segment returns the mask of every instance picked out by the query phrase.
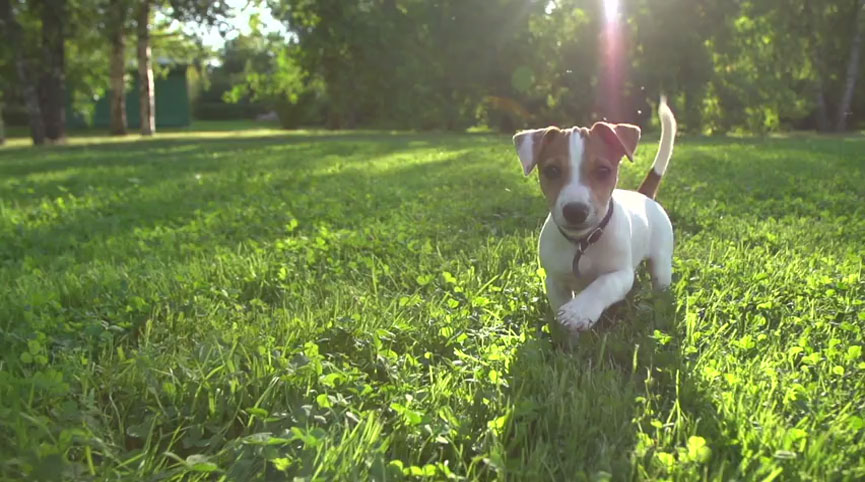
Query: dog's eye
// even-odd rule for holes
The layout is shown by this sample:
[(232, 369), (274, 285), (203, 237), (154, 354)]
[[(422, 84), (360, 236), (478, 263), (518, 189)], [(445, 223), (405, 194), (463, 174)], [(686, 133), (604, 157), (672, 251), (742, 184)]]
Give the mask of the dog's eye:
[(602, 180), (608, 178), (611, 173), (611, 169), (607, 167), (601, 166), (595, 170), (595, 174), (597, 178), (602, 179)]
[(546, 177), (550, 179), (554, 179), (558, 178), (561, 174), (561, 171), (559, 167), (555, 166), (549, 166), (545, 168), (544, 167), (543, 172)]

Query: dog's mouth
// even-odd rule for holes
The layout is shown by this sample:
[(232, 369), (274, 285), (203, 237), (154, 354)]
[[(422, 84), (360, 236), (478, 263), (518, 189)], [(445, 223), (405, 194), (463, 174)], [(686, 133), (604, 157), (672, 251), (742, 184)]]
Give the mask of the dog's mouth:
[(583, 223), (577, 224), (557, 223), (559, 229), (565, 232), (566, 234), (578, 237), (589, 232), (590, 230), (594, 228), (593, 224), (587, 221)]
[(598, 220), (594, 212), (589, 212), (586, 217), (579, 222), (570, 221), (565, 217), (564, 213), (560, 213), (560, 216), (556, 220), (559, 228), (570, 233), (577, 233), (583, 231), (588, 231), (594, 228), (597, 224)]
[(569, 231), (578, 231), (587, 229), (590, 226), (586, 223), (582, 223), (580, 224), (562, 224), (558, 225), (564, 230)]

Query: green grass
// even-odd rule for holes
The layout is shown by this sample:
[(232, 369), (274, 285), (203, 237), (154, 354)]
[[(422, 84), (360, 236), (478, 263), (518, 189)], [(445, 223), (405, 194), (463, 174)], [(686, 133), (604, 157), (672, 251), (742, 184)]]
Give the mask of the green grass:
[[(865, 478), (865, 272), (865, 138), (681, 139), (660, 195), (678, 235), (671, 293), (655, 295), (642, 274), (634, 290), (570, 351), (552, 346), (545, 323), (549, 316), (535, 254), (536, 236), (546, 211), (534, 178), (524, 179), (507, 136), (259, 132), (179, 132), (148, 140), (77, 137), (67, 147), (26, 148), (20, 140), (0, 150), (0, 478), (247, 480), (470, 479), (493, 480), (704, 479), (851, 480)], [(623, 165), (621, 186), (635, 187), (654, 156), (655, 140), (648, 139), (633, 164)]]

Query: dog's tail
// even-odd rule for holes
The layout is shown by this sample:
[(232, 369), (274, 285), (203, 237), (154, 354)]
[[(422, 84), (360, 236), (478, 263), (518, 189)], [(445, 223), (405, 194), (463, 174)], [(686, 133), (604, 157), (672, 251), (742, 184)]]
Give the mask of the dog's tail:
[(662, 177), (665, 172), (672, 154), (677, 128), (677, 124), (674, 115), (667, 105), (666, 96), (661, 96), (658, 110), (662, 128), (659, 149), (654, 160), (652, 167), (642, 182), (637, 191), (652, 199), (656, 196)]

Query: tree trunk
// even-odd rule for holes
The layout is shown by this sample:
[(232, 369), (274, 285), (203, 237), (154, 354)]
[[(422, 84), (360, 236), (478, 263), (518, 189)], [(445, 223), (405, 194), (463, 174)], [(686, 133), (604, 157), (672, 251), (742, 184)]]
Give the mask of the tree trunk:
[[(31, 135), (34, 145), (45, 144), (45, 130), (37, 90), (35, 86), (36, 81), (32, 64), (23, 54), (20, 49), (11, 49), (16, 73), (28, 112)], [(23, 36), (21, 26), (14, 17), (10, 0), (0, 0), (0, 31), (5, 32), (5, 40), (8, 45), (21, 45)]]
[(862, 39), (865, 20), (865, 0), (859, 0), (855, 17), (854, 35), (851, 44), (843, 93), (838, 108), (836, 119), (836, 131), (844, 131), (847, 127), (847, 121), (859, 72), (859, 62)]
[(66, 14), (66, 0), (41, 0), (42, 35), (42, 48), (45, 67), (39, 83), (42, 101), (41, 105), (46, 138), (54, 142), (63, 142), (66, 137), (66, 114), (65, 43), (64, 35)]
[(815, 84), (816, 123), (818, 132), (828, 132), (830, 129), (827, 106), (826, 105), (824, 92), (821, 74), (818, 72)]
[(125, 135), (127, 131), (127, 125), (125, 95), (125, 26), (127, 11), (126, 0), (110, 0), (109, 7), (109, 20), (110, 24), (109, 39), (111, 45), (110, 68), (110, 134), (115, 135)]
[[(827, 132), (831, 130), (823, 80), (826, 76), (827, 69), (824, 62), (823, 47), (818, 36), (811, 36), (808, 50), (815, 75), (813, 86), (813, 91), (815, 106), (815, 124), (818, 132)], [(796, 13), (795, 18), (802, 22), (801, 30), (814, 32), (821, 31), (822, 26), (820, 20), (825, 16), (820, 7), (824, 5), (816, 2), (802, 2), (800, 11)]]
[(155, 131), (155, 104), (153, 70), (152, 70), (149, 25), (150, 20), (151, 0), (143, 0), (138, 13), (137, 26), (137, 44), (140, 104), (140, 117), (141, 121), (140, 132), (142, 136), (151, 136)]
[(0, 101), (0, 146), (4, 145), (5, 143), (5, 126), (3, 118), (3, 104), (1, 99)]
[(45, 127), (37, 89), (35, 85), (36, 79), (32, 65), (29, 60), (23, 58), (20, 52), (15, 54), (16, 70), (28, 113), (31, 136), (34, 145), (41, 145), (45, 143), (46, 137)]

